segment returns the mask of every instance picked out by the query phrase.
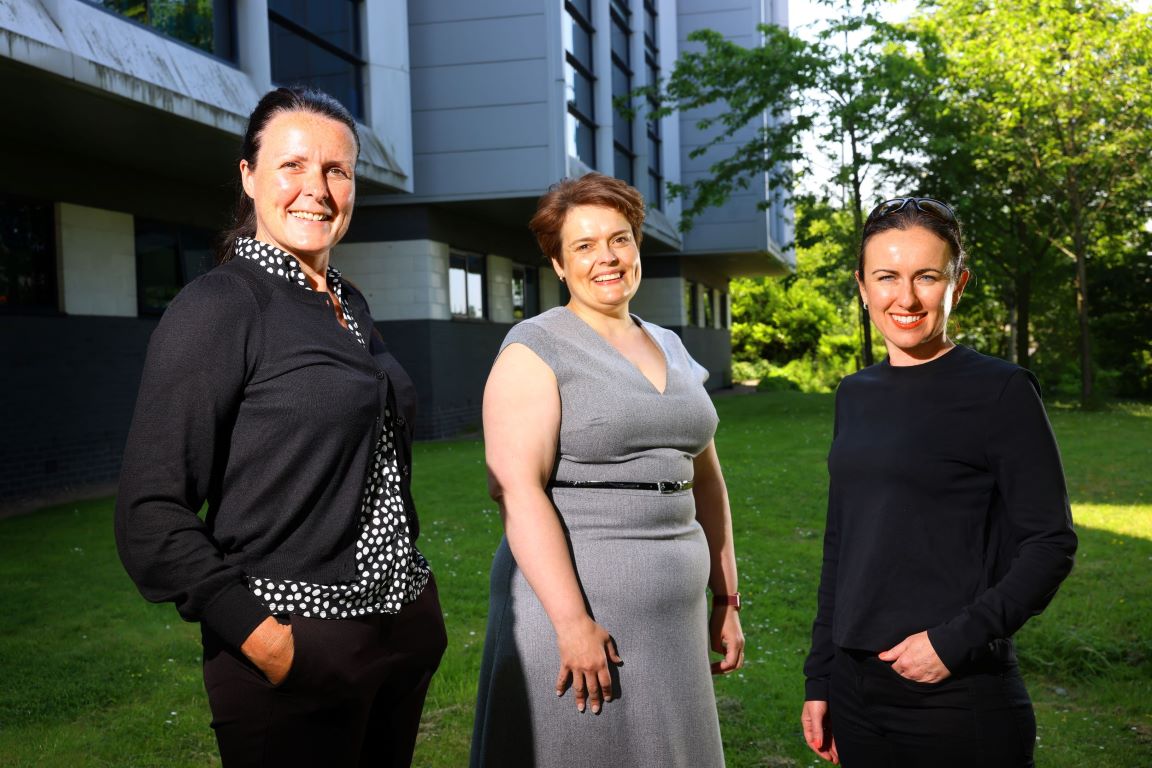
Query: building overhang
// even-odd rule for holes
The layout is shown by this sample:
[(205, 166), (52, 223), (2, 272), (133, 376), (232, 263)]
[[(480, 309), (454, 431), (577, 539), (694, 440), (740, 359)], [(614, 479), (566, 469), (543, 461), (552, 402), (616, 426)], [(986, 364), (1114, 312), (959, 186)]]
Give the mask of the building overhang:
[(712, 275), (714, 279), (729, 279), (737, 277), (752, 277), (781, 276), (793, 273), (795, 269), (794, 259), (789, 252), (772, 250), (695, 251), (670, 251), (648, 252), (644, 254), (646, 258), (675, 260), (685, 268), (687, 272)]
[[(0, 32), (0, 79), (5, 83), (5, 120), (0, 122), (0, 139), (10, 146), (14, 140), (31, 152), (52, 152), (100, 159), (101, 164), (132, 169), (194, 184), (218, 184), (222, 171), (230, 181), (235, 178), (240, 143), (249, 113), (266, 89), (230, 64), (83, 2), (28, 2), (24, 0), (0, 0), (0, 14), (5, 20)], [(407, 172), (373, 131), (362, 128), (357, 177), (366, 193), (408, 188)]]

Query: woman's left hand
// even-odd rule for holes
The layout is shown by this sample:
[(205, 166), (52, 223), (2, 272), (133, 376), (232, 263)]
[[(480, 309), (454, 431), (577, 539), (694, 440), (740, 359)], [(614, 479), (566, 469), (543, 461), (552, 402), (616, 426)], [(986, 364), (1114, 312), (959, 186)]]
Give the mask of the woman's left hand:
[(726, 674), (743, 667), (745, 640), (736, 608), (728, 606), (715, 606), (712, 611), (710, 619), (710, 630), (711, 650), (724, 655), (723, 659), (713, 662), (711, 666), (712, 674)]
[(928, 637), (927, 631), (923, 631), (910, 636), (892, 648), (882, 652), (877, 656), (883, 661), (892, 663), (893, 670), (907, 679), (923, 683), (938, 683), (950, 676), (950, 672), (937, 655)]

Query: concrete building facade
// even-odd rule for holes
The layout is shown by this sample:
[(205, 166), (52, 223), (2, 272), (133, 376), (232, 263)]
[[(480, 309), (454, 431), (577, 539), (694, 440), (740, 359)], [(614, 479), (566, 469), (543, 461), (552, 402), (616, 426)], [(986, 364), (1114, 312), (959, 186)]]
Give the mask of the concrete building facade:
[(263, 93), (278, 84), (309, 82), (340, 97), (360, 121), (357, 208), (350, 231), (332, 261), (366, 293), (381, 331), (419, 386), (421, 402), (420, 436), (441, 437), (478, 427), (483, 382), (501, 340), (514, 322), (566, 301), (564, 292), (525, 227), (538, 197), (556, 180), (595, 169), (628, 180), (644, 192), (650, 208), (644, 235), (644, 283), (632, 307), (637, 314), (676, 331), (711, 374), (709, 387), (730, 384), (728, 281), (734, 276), (784, 273), (793, 267), (788, 215), (763, 184), (703, 217), (686, 236), (678, 232), (679, 207), (664, 185), (707, 173), (707, 159), (689, 159), (689, 152), (708, 138), (696, 129), (697, 114), (650, 120), (643, 104), (632, 117), (617, 110), (614, 99), (669, 73), (691, 30), (707, 26), (753, 46), (758, 22), (787, 24), (785, 0), (217, 0), (184, 4), (98, 0), (0, 0), (0, 77), (7, 107), (0, 137), (0, 399), (8, 415), (0, 429), (0, 501), (114, 483), (150, 331), (178, 288), (209, 268), (211, 239), (228, 221), (236, 190), (238, 148), (247, 115)]

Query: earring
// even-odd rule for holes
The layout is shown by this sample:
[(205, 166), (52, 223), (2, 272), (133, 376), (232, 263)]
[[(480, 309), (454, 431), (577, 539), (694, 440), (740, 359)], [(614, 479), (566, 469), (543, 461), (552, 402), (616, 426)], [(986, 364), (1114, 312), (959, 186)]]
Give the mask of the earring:
[(863, 302), (863, 308), (866, 312), (868, 310), (868, 306), (867, 302)]
[(566, 277), (562, 275), (559, 278), (561, 282), (566, 282)]

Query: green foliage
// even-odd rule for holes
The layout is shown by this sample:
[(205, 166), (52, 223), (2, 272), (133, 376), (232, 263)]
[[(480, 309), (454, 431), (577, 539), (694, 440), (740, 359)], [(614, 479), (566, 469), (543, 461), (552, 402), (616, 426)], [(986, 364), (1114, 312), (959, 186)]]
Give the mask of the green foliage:
[(732, 340), (734, 358), (744, 360), (763, 359), (782, 362), (814, 353), (826, 328), (838, 325), (840, 320), (838, 307), (808, 282), (795, 276), (782, 279), (763, 278), (755, 279), (742, 278), (734, 280), (730, 287), (733, 309)]
[[(15, 768), (109, 767), (204, 768), (219, 766), (201, 677), (198, 627), (180, 621), (171, 605), (150, 605), (141, 598), (120, 567), (112, 538), (112, 503), (106, 500), (58, 507), (0, 522), (0, 670), (0, 765)], [(1076, 568), (1047, 611), (1024, 627), (1016, 639), (1041, 730), (1037, 763), (1048, 768), (1146, 765), (1152, 730), (1147, 712), (1152, 693), (1152, 496), (1146, 473), (1152, 459), (1152, 406), (1115, 406), (1093, 413), (1049, 404), (1069, 476), (1069, 492), (1081, 539)], [(803, 659), (808, 647), (820, 561), (826, 487), (825, 461), (832, 428), (832, 397), (783, 392), (716, 398), (721, 421), (716, 443), (728, 484), (744, 603), (742, 618), (748, 644), (746, 669), (715, 681), (727, 761), (732, 768), (815, 765), (799, 733)], [(495, 506), (487, 497), (481, 442), (467, 440), (417, 444), (413, 490), (422, 513), (421, 547), (435, 568), (449, 636), (449, 649), (431, 686), (414, 762), (415, 768), (456, 768), (466, 765), (487, 609), (488, 570), (502, 530)]]
[(1104, 393), (1124, 397), (1152, 398), (1152, 234), (1145, 228), (1134, 236), (1105, 238), (1101, 240), (1096, 257), (1089, 262), (1089, 277), (1093, 292), (1092, 332), (1096, 347), (1096, 358), (1100, 366), (1098, 386)]
[[(902, 153), (914, 138), (907, 116), (915, 111), (923, 97), (917, 61), (888, 43), (895, 30), (878, 15), (879, 0), (838, 2), (845, 15), (826, 25), (811, 42), (776, 25), (759, 25), (760, 44), (749, 49), (707, 28), (688, 35), (697, 48), (682, 53), (663, 87), (642, 89), (641, 95), (654, 97), (661, 106), (657, 115), (686, 112), (712, 137), (690, 155), (709, 160), (709, 173), (685, 185), (670, 184), (671, 192), (685, 200), (681, 227), (687, 229), (705, 208), (722, 204), (732, 193), (748, 187), (766, 174), (775, 192), (790, 197), (794, 173), (810, 174), (819, 166), (836, 168), (833, 183), (851, 187), (854, 208), (861, 208), (860, 189), (866, 175), (902, 176), (906, 171)], [(815, 138), (821, 151), (815, 156), (803, 150), (804, 137)], [(851, 46), (844, 43), (846, 36), (854, 37)]]
[(736, 381), (760, 380), (763, 390), (778, 388), (772, 379), (780, 379), (805, 392), (830, 392), (843, 377), (858, 367), (859, 324), (857, 287), (853, 277), (852, 216), (825, 203), (806, 198), (797, 201), (796, 233), (797, 273), (783, 278), (740, 278), (731, 282), (732, 319), (733, 377)]
[[(933, 137), (935, 149), (924, 162), (925, 177), (949, 192), (963, 213), (977, 260), (993, 267), (983, 272), (1008, 310), (1005, 318), (1016, 330), (1016, 357), (1026, 365), (1032, 351), (1031, 322), (1037, 322), (1036, 345), (1061, 344), (1042, 352), (1040, 365), (1062, 372), (1070, 361), (1080, 372), (1082, 398), (1091, 398), (1091, 259), (1104, 255), (1100, 244), (1118, 238), (1130, 246), (1148, 219), (1147, 203), (1152, 196), (1152, 91), (1146, 85), (1152, 58), (1151, 18), (1116, 0), (1093, 3), (1040, 0), (996, 4), (982, 0), (936, 0), (906, 26), (909, 56), (921, 56), (933, 73), (931, 106), (916, 116), (923, 134)], [(1051, 306), (1056, 301), (1074, 307), (1072, 338), (1041, 322), (1065, 315)], [(1147, 258), (1147, 248), (1121, 251), (1129, 258)]]
[[(691, 38), (702, 47), (682, 55), (659, 95), (664, 115), (680, 109), (714, 137), (694, 154), (707, 160), (709, 173), (673, 190), (686, 198), (684, 224), (766, 173), (776, 192), (817, 167), (834, 169), (832, 193), (843, 190), (848, 238), (837, 228), (810, 235), (843, 260), (852, 255), (861, 227), (863, 183), (947, 199), (960, 212), (977, 280), (969, 288), (953, 329), (958, 340), (1037, 369), (1048, 386), (1063, 392), (1078, 377), (1082, 400), (1091, 400), (1094, 360), (1102, 369), (1099, 386), (1129, 395), (1152, 395), (1149, 260), (1148, 223), (1152, 189), (1152, 88), (1152, 17), (1123, 2), (928, 0), (906, 24), (887, 24), (879, 17), (875, 0), (825, 0), (841, 14), (807, 42), (778, 27), (763, 27), (761, 45), (747, 49), (705, 29)], [(815, 283), (803, 278), (780, 289), (746, 283), (738, 289), (765, 309), (749, 312), (734, 333), (737, 360), (760, 355), (780, 366), (793, 359), (814, 359), (816, 340), (831, 331), (827, 307), (807, 290)], [(868, 326), (859, 327), (862, 361), (869, 361)], [(821, 149), (809, 155), (800, 150), (806, 137)], [(797, 231), (797, 248), (815, 252)], [(792, 315), (812, 312), (811, 326)]]

